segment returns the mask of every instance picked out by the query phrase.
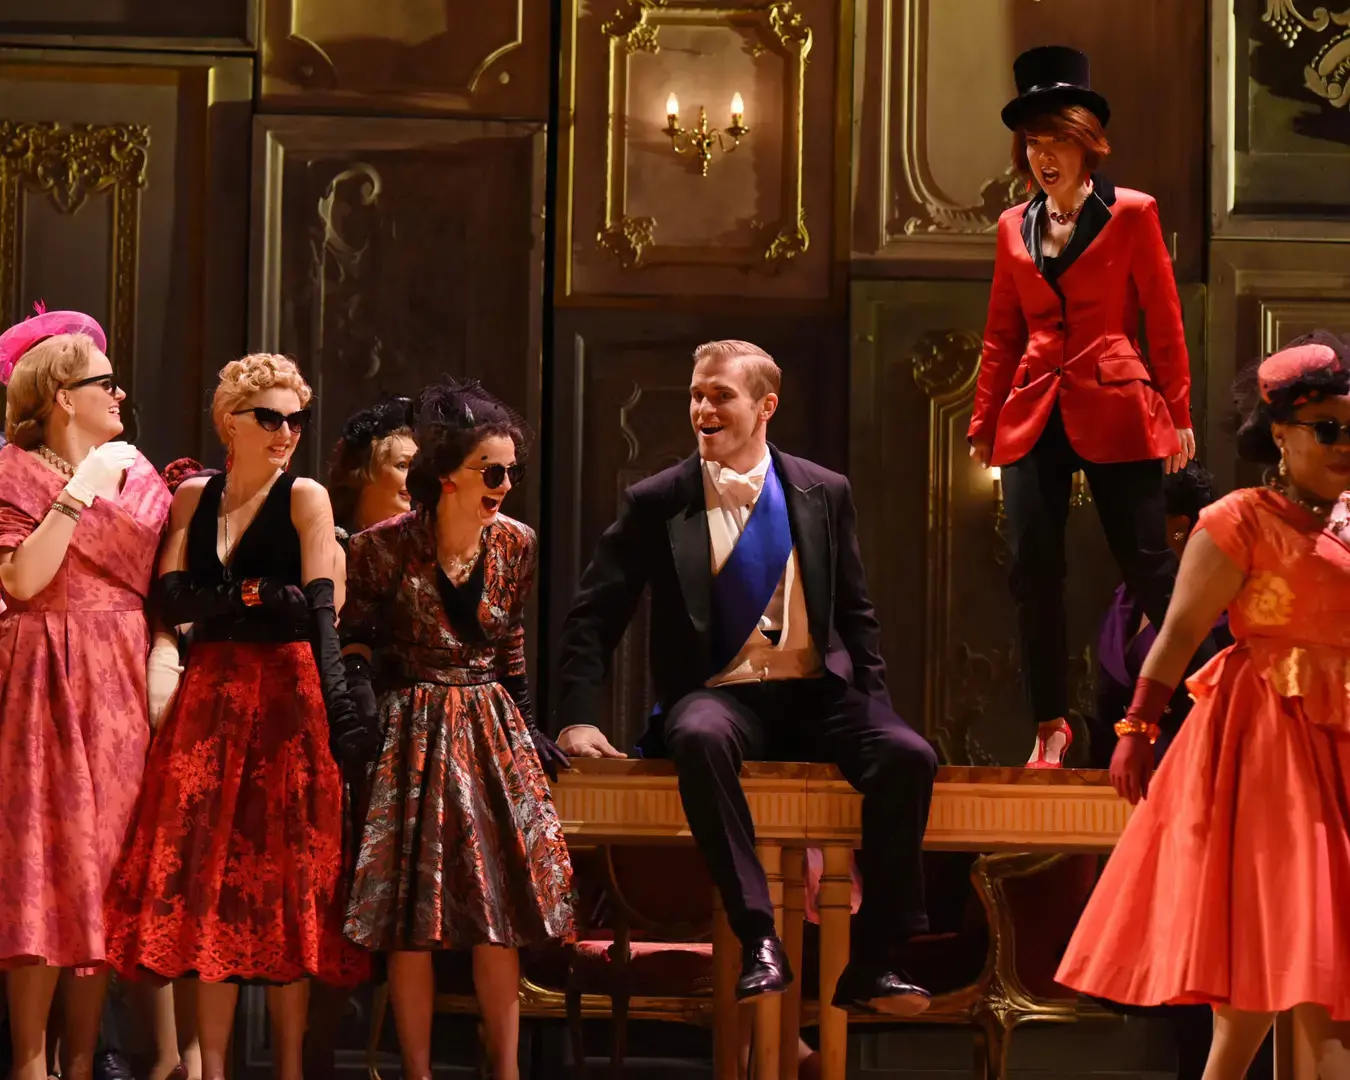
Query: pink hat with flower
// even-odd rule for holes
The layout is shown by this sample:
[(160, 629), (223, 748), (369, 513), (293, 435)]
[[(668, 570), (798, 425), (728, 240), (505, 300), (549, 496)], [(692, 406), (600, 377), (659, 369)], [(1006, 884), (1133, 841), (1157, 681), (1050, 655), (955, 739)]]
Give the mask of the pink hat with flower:
[(106, 351), (107, 345), (104, 331), (95, 319), (83, 313), (72, 311), (46, 311), (44, 304), (40, 301), (34, 305), (36, 314), (0, 333), (0, 385), (7, 385), (15, 367), (24, 354), (40, 342), (50, 337), (66, 334), (82, 334), (90, 337), (100, 351)]

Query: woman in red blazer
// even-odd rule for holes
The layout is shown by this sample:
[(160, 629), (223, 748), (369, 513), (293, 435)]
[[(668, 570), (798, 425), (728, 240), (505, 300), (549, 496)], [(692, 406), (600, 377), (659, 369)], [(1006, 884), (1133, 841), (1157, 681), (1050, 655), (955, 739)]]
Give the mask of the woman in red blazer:
[[(1010, 585), (1017, 606), (1024, 678), (1039, 732), (1029, 767), (1058, 767), (1073, 738), (1066, 717), (1065, 531), (1073, 473), (1084, 471), (1108, 541), (1126, 582), (1155, 626), (1162, 624), (1177, 569), (1166, 538), (1162, 474), (1184, 467), (1195, 449), (1189, 402), (1189, 366), (1177, 293), (1154, 198), (1141, 192), (1115, 187), (1092, 171), (1110, 150), (1103, 131), (1110, 114), (1105, 98), (1091, 90), (1087, 56), (1063, 46), (1046, 46), (1025, 52), (1013, 65), (1019, 96), (1003, 110), (1003, 121), (1014, 132), (1013, 163), (1040, 187), (1036, 196), (1000, 216), (993, 283), (969, 435), (971, 456), (986, 467), (999, 465), (1014, 557)], [(1147, 321), (1148, 357), (1140, 345), (1140, 311)]]

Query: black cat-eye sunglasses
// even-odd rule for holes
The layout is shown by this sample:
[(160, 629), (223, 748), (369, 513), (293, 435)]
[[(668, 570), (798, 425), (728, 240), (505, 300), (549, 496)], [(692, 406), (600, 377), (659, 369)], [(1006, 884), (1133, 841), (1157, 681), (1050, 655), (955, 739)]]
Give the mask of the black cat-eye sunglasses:
[(308, 423), (311, 409), (306, 408), (290, 414), (284, 414), (276, 410), (264, 407), (253, 407), (234, 411), (232, 415), (252, 414), (255, 420), (264, 431), (275, 432), (279, 430), (284, 422), (292, 433), (300, 434)]

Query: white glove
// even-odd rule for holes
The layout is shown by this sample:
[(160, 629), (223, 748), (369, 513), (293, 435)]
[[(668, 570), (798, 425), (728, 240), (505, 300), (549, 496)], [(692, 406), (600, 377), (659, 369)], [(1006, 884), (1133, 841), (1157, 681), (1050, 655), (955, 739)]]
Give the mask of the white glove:
[(89, 452), (65, 487), (65, 491), (72, 497), (87, 507), (91, 507), (96, 497), (114, 498), (119, 490), (122, 475), (137, 459), (137, 450), (132, 444), (120, 441), (106, 443)]
[(175, 644), (163, 643), (154, 646), (150, 651), (147, 666), (147, 696), (149, 723), (152, 731), (157, 731), (172, 706), (184, 668), (178, 664), (178, 649)]

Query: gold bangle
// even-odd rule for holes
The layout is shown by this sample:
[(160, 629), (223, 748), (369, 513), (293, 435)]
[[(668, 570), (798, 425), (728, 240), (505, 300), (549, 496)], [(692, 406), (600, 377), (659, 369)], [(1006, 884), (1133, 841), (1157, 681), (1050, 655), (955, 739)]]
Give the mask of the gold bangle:
[(1149, 723), (1139, 720), (1125, 718), (1115, 723), (1114, 730), (1117, 736), (1122, 738), (1129, 735), (1141, 734), (1146, 736), (1150, 744), (1155, 744), (1161, 732), (1159, 726), (1154, 723)]
[(60, 512), (78, 523), (81, 518), (81, 511), (57, 500), (51, 504), (51, 509)]

